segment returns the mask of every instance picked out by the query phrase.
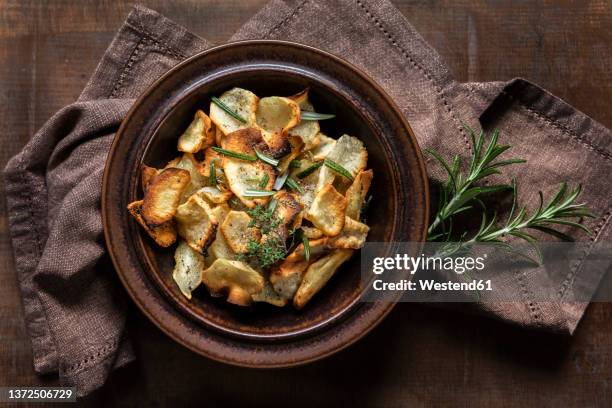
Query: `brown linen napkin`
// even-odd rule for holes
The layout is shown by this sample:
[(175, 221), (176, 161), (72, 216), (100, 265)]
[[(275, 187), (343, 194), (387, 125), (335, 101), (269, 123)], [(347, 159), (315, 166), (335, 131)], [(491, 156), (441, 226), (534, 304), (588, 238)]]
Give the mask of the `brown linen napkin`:
[[(183, 59), (207, 47), (207, 43), (154, 12), (137, 6), (113, 41), (79, 100), (56, 114), (10, 162), (5, 171), (10, 228), (36, 370), (42, 373), (58, 372), (65, 385), (76, 385), (81, 396), (101, 385), (111, 370), (133, 359), (125, 334), (125, 296), (105, 255), (99, 211), (99, 198), (104, 160), (113, 135), (134, 98), (166, 70)], [(595, 232), (594, 240), (610, 240), (611, 186), (604, 181), (612, 169), (611, 132), (547, 92), (521, 79), (506, 83), (458, 84), (439, 56), (388, 1), (273, 1), (249, 21), (232, 39), (271, 38), (302, 42), (333, 52), (363, 69), (387, 90), (407, 116), (422, 146), (435, 147), (444, 154), (469, 154), (469, 144), (460, 122), (479, 127), (479, 118), (485, 126), (500, 127), (504, 143), (515, 145), (515, 155), (527, 158), (529, 163), (510, 172), (530, 188), (520, 192), (524, 200), (531, 201), (539, 188), (548, 194), (562, 180), (581, 182), (585, 187), (584, 198), (599, 217), (588, 223)], [(579, 284), (594, 291), (601, 277), (577, 268), (559, 287), (559, 302), (537, 303), (530, 294), (535, 284), (521, 275), (508, 277), (508, 289), (526, 294), (524, 303), (480, 305), (483, 311), (524, 326), (573, 332), (587, 304), (564, 303), (562, 295), (568, 286)]]

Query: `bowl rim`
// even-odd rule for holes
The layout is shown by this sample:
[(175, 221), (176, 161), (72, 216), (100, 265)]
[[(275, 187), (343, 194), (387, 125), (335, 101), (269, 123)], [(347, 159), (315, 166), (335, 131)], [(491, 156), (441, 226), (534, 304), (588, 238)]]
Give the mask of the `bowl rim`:
[[(415, 160), (422, 180), (424, 208), (423, 213), (425, 221), (420, 232), (421, 241), (425, 241), (428, 227), (430, 198), (427, 172), (422, 152), (412, 128), (398, 106), (388, 93), (364, 71), (339, 56), (312, 46), (296, 42), (281, 40), (240, 40), (212, 47), (197, 53), (173, 66), (147, 87), (138, 97), (128, 111), (114, 137), (106, 158), (102, 182), (101, 199), (101, 208), (103, 229), (105, 242), (116, 273), (128, 294), (143, 314), (163, 332), (178, 343), (196, 353), (220, 362), (239, 366), (259, 368), (279, 368), (300, 365), (322, 359), (348, 347), (363, 337), (378, 325), (395, 307), (396, 302), (390, 302), (384, 305), (376, 318), (370, 321), (369, 325), (338, 346), (300, 360), (283, 364), (265, 364), (232, 360), (218, 356), (196, 347), (185, 341), (173, 331), (167, 328), (155, 314), (147, 308), (127, 279), (121, 271), (120, 263), (108, 242), (111, 242), (110, 223), (108, 217), (108, 210), (110, 203), (107, 202), (111, 163), (120, 142), (121, 136), (134, 113), (156, 88), (168, 78), (187, 65), (207, 54), (222, 51), (229, 48), (237, 48), (255, 45), (266, 45), (287, 46), (300, 49), (318, 54), (348, 68), (366, 82), (368, 87), (372, 88), (383, 97), (390, 109), (394, 111), (401, 124), (407, 131), (408, 140), (415, 148)], [(181, 312), (175, 309), (175, 314), (183, 316)], [(329, 326), (325, 330), (330, 330), (334, 326)], [(154, 287), (156, 282), (150, 282)], [(248, 342), (247, 338), (241, 341)]]

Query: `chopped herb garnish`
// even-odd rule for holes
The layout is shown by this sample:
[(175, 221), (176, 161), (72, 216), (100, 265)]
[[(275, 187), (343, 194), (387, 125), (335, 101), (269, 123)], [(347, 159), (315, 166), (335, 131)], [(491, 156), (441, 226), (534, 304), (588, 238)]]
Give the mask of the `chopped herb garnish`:
[[(270, 203), (267, 207), (258, 204), (255, 208), (246, 210), (247, 214), (251, 217), (251, 221), (248, 226), (257, 228), (261, 230), (262, 234), (267, 234), (279, 226), (281, 221), (278, 217), (274, 217), (274, 211), (276, 206), (276, 200), (272, 199)], [(275, 203), (274, 205), (271, 203)]]
[(279, 160), (277, 160), (266, 155), (260, 152), (256, 149), (254, 149), (257, 157), (258, 158), (262, 161), (275, 167), (279, 164)]
[(224, 155), (227, 156), (247, 161), (256, 161), (257, 157), (254, 156), (241, 153), (232, 151), (217, 147), (211, 147), (214, 151)]
[(277, 262), (285, 258), (287, 251), (284, 242), (276, 236), (267, 236), (267, 239), (258, 242), (252, 239), (247, 242), (247, 253), (238, 255), (238, 260), (245, 260), (262, 268), (263, 269), (269, 268)]
[(212, 160), (210, 164), (210, 169), (209, 184), (212, 186), (216, 186), (218, 182), (216, 175), (216, 167), (215, 160)]
[(301, 164), (302, 163), (298, 160), (293, 160), (289, 163), (289, 167), (292, 168), (300, 168)]
[(353, 177), (351, 173), (346, 169), (344, 167), (328, 158), (324, 158), (324, 164), (329, 168), (348, 179), (351, 181), (353, 180)]
[(247, 123), (247, 121), (241, 116), (218, 98), (213, 96), (211, 99), (212, 102), (231, 116), (242, 123)]
[(308, 167), (307, 168), (296, 175), (297, 178), (302, 179), (306, 177), (315, 171), (320, 167), (323, 165), (323, 161), (318, 161)]
[(282, 189), (282, 188), (286, 181), (289, 175), (289, 171), (285, 171), (282, 175), (277, 178), (274, 184), (273, 189), (278, 191), (278, 190)]
[(267, 186), (270, 177), (269, 177), (268, 173), (264, 173), (264, 175), (259, 183), (259, 187), (263, 188)]
[(251, 198), (264, 197), (275, 195), (274, 194), (276, 193), (273, 191), (261, 190), (254, 190), (248, 189), (244, 191), (243, 197)]
[(290, 177), (288, 177), (286, 181), (287, 186), (293, 190), (294, 190), (300, 193), (303, 193), (303, 189), (300, 186), (297, 181)]
[(300, 119), (304, 121), (312, 121), (325, 120), (335, 118), (335, 114), (326, 114), (314, 112), (304, 111), (302, 111), (300, 115)]

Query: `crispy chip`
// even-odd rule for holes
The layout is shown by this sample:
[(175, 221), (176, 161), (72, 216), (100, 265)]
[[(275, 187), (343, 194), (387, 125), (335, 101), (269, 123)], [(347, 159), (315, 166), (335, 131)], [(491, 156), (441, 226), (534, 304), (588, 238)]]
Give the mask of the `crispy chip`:
[(216, 187), (203, 187), (195, 193), (206, 200), (212, 204), (221, 204), (226, 202), (232, 197), (233, 193), (230, 191), (222, 191)]
[(298, 309), (303, 308), (306, 304), (329, 280), (336, 272), (340, 266), (350, 258), (354, 251), (349, 249), (337, 249), (313, 263), (308, 268), (304, 275), (300, 285), (293, 299), (294, 306)]
[(305, 217), (316, 227), (320, 229), (325, 234), (329, 236), (334, 236), (340, 233), (344, 225), (347, 202), (346, 198), (337, 192), (331, 184), (326, 184), (317, 194)]
[(261, 292), (264, 286), (264, 278), (255, 270), (243, 262), (224, 259), (216, 259), (213, 264), (202, 273), (202, 281), (213, 295), (217, 295), (226, 291), (228, 294), (227, 301), (238, 305), (247, 306), (252, 302), (252, 295)]
[(301, 228), (305, 237), (311, 240), (315, 240), (323, 237), (324, 235), (322, 231), (315, 227), (302, 226)]
[[(353, 178), (361, 171), (365, 169), (368, 157), (367, 152), (363, 144), (358, 138), (346, 135), (342, 135), (337, 141), (334, 147), (329, 153), (326, 158), (345, 168), (351, 174)], [(341, 184), (350, 182), (327, 166), (323, 166), (321, 169), (317, 186), (317, 191), (327, 184), (338, 178)]]
[(370, 229), (368, 226), (347, 216), (345, 219), (345, 224), (340, 234), (334, 237), (329, 239), (329, 248), (357, 249), (363, 247)]
[[(208, 253), (207, 262), (211, 263), (216, 259), (233, 259), (237, 256), (228, 245), (219, 227), (216, 232), (214, 241), (209, 248)], [(231, 210), (227, 204), (223, 204), (215, 207), (212, 210), (213, 215), (217, 221), (218, 225), (222, 225)]]
[(299, 105), (289, 98), (274, 96), (259, 99), (256, 115), (256, 120), (257, 126), (261, 129), (263, 138), (269, 147), (275, 157), (281, 157), (288, 153), (290, 147), (288, 139), (288, 130), (296, 126), (299, 121), (300, 110)]
[[(222, 163), (225, 176), (231, 190), (247, 207), (252, 208), (259, 204), (266, 204), (270, 197), (256, 198), (250, 198), (245, 196), (247, 190), (271, 190), (276, 178), (276, 173), (273, 167), (259, 160), (253, 162), (234, 158), (229, 156), (224, 156)], [(265, 150), (266, 146), (261, 137), (261, 132), (253, 128), (244, 129), (228, 134), (225, 139), (225, 148), (234, 152), (251, 155), (255, 155), (255, 148), (261, 151)], [(261, 188), (260, 183), (266, 173), (268, 177), (267, 185)]]
[(168, 247), (176, 241), (177, 235), (173, 221), (169, 221), (158, 226), (153, 227), (149, 227), (144, 220), (141, 213), (142, 210), (143, 200), (139, 200), (129, 204), (127, 208), (130, 213), (156, 243), (162, 247)]
[(247, 213), (240, 211), (230, 211), (221, 226), (221, 231), (228, 246), (236, 253), (244, 253), (248, 252), (248, 243), (251, 241), (259, 242), (261, 235), (260, 231), (256, 228), (250, 227), (251, 218)]
[(210, 118), (221, 132), (225, 135), (241, 129), (253, 126), (256, 122), (256, 113), (258, 106), (258, 97), (250, 91), (240, 88), (234, 88), (220, 95), (219, 99), (247, 122), (243, 123), (233, 117), (214, 103), (211, 102), (210, 109)]
[(188, 171), (191, 177), (190, 182), (184, 191), (181, 199), (181, 203), (184, 202), (195, 192), (208, 184), (208, 178), (204, 174), (204, 167), (195, 158), (192, 153), (184, 153), (180, 161), (176, 164), (176, 168), (182, 169)]
[[(300, 121), (294, 128), (290, 129), (289, 134), (291, 136), (297, 136), (304, 142), (304, 150), (309, 150), (320, 144), (319, 135), (320, 127), (318, 121)], [(305, 88), (305, 90), (289, 98), (293, 100), (297, 103), (301, 111), (308, 111), (313, 112), (314, 108), (308, 99), (308, 94), (309, 90)]]
[(177, 148), (179, 151), (191, 153), (195, 153), (199, 151), (203, 148), (214, 143), (215, 135), (215, 128), (210, 118), (202, 111), (198, 109), (191, 123), (182, 135), (178, 138)]
[(278, 173), (281, 174), (287, 169), (292, 161), (298, 157), (303, 149), (304, 144), (300, 138), (292, 136), (288, 138), (290, 146), (290, 153), (283, 157), (279, 162), (277, 169)]
[(204, 258), (201, 254), (193, 250), (185, 241), (180, 241), (174, 254), (175, 264), (172, 276), (175, 282), (184, 296), (188, 299), (192, 298), (192, 291), (196, 289), (201, 282), (202, 271), (205, 269), (205, 263)]
[(279, 307), (285, 306), (288, 302), (288, 298), (284, 298), (275, 291), (269, 281), (265, 280), (263, 289), (259, 292), (252, 295), (252, 299), (256, 302), (262, 302), (270, 304)]
[(272, 286), (276, 293), (283, 298), (288, 299), (293, 298), (302, 279), (304, 273), (309, 265), (309, 261), (301, 260), (296, 262), (292, 262), (285, 260), (276, 268), (272, 271), (269, 277)]
[(174, 168), (167, 168), (155, 177), (152, 183), (146, 191), (142, 208), (142, 216), (146, 223), (151, 227), (159, 226), (164, 223), (170, 221), (176, 213), (181, 197), (191, 178), (189, 172), (185, 170)]
[(215, 218), (209, 205), (201, 198), (197, 195), (193, 195), (184, 203), (179, 206), (176, 213), (177, 229), (179, 235), (195, 250), (204, 254), (214, 238), (218, 226), (218, 222)]
[(142, 188), (143, 192), (147, 192), (146, 191), (152, 183), (154, 178), (158, 175), (159, 171), (158, 169), (144, 165), (143, 164), (141, 171), (141, 180)]
[(318, 133), (317, 137), (319, 142), (311, 151), (313, 156), (313, 160), (318, 161), (325, 159), (334, 148), (336, 144), (336, 140), (323, 134), (324, 133)]
[(171, 168), (175, 168), (176, 166), (180, 161), (182, 157), (183, 156), (179, 156), (169, 161), (164, 168), (165, 169)]
[(346, 192), (347, 206), (346, 215), (354, 220), (359, 221), (363, 204), (365, 200), (373, 178), (373, 173), (372, 169), (367, 171), (361, 171), (355, 178), (353, 182)]

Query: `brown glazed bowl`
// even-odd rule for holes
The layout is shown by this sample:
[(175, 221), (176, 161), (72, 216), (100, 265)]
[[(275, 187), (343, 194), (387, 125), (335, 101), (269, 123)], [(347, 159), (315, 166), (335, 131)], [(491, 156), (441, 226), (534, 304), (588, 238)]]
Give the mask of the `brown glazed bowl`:
[(311, 101), (319, 112), (335, 112), (336, 119), (321, 122), (322, 132), (336, 138), (345, 133), (359, 137), (366, 145), (369, 155), (368, 167), (374, 169), (373, 198), (367, 218), (371, 229), (368, 241), (424, 241), (428, 217), (428, 192), (426, 174), (421, 154), (412, 130), (395, 104), (382, 89), (357, 68), (330, 54), (307, 46), (281, 41), (243, 41), (216, 47), (192, 57), (172, 69), (149, 88), (132, 107), (115, 137), (107, 160), (103, 183), (102, 210), (106, 243), (118, 274), (132, 299), (157, 326), (176, 341), (202, 355), (231, 364), (254, 367), (280, 367), (296, 365), (325, 357), (351, 344), (372, 329), (393, 307), (393, 303), (367, 303), (359, 301), (365, 286), (360, 281), (360, 258), (355, 255), (300, 312), (290, 306), (279, 308), (265, 304), (257, 304), (249, 308), (241, 308), (211, 297), (202, 286), (195, 291), (192, 301), (186, 301), (171, 280), (174, 248), (164, 249), (158, 247), (142, 231), (126, 210), (128, 203), (142, 197), (138, 174), (142, 163), (159, 168), (177, 155), (176, 141), (199, 107), (208, 112), (210, 98), (236, 86), (248, 89), (260, 96), (294, 94), (306, 87), (310, 88)]

